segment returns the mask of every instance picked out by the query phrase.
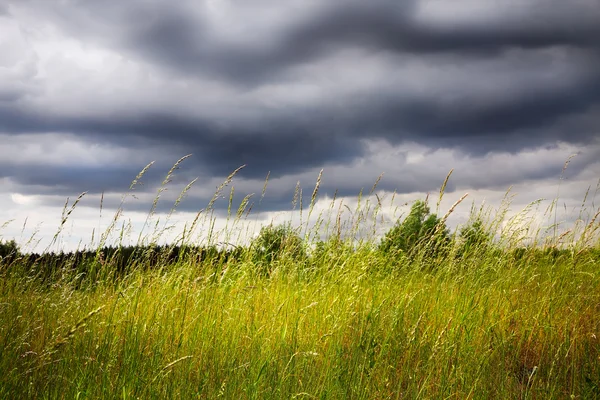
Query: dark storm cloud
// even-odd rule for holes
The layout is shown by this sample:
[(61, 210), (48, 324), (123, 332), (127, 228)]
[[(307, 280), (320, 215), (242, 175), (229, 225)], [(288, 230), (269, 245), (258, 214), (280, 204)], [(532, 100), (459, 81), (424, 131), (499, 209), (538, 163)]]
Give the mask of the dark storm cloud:
[(568, 125), (560, 126), (558, 122), (572, 114), (585, 111), (600, 100), (600, 79), (593, 78), (567, 90), (542, 90), (538, 93), (526, 94), (519, 98), (491, 99), (486, 103), (467, 101), (447, 105), (433, 99), (397, 98), (377, 95), (358, 100), (349, 99), (343, 113), (333, 110), (328, 113), (317, 112), (307, 115), (266, 116), (255, 126), (228, 125), (225, 129), (214, 122), (192, 117), (173, 116), (167, 113), (144, 113), (106, 118), (69, 118), (0, 109), (0, 128), (9, 132), (41, 132), (48, 131), (71, 132), (91, 142), (113, 142), (133, 149), (163, 142), (168, 143), (173, 153), (172, 159), (187, 152), (196, 155), (190, 162), (212, 175), (225, 176), (241, 165), (248, 165), (239, 173), (244, 178), (260, 178), (270, 171), (274, 177), (300, 172), (318, 166), (348, 163), (364, 154), (363, 140), (381, 138), (395, 144), (408, 140), (425, 144), (434, 148), (451, 147), (474, 154), (501, 151), (515, 152), (560, 140), (583, 145), (593, 143), (597, 138), (598, 115), (586, 125), (571, 129)]
[[(24, 166), (16, 166), (0, 162), (0, 177), (12, 177), (18, 184), (32, 188), (31, 192), (24, 190), (23, 194), (56, 194), (64, 193), (77, 194), (84, 191), (92, 193), (100, 193), (113, 190), (125, 192), (141, 168), (114, 166), (93, 167), (79, 166), (42, 166), (38, 165)], [(145, 180), (151, 181), (159, 181), (162, 175), (153, 170), (146, 175)]]
[(352, 123), (347, 126), (354, 126), (357, 132), (371, 132), (394, 143), (410, 140), (423, 143), (435, 148), (446, 147), (453, 147), (476, 153), (485, 153), (493, 151), (505, 151), (514, 152), (524, 149), (559, 140), (577, 144), (592, 144), (598, 137), (598, 123), (600, 118), (595, 111), (593, 122), (586, 127), (575, 131), (565, 129), (558, 124), (562, 119), (575, 114), (592, 110), (592, 106), (600, 104), (600, 72), (580, 80), (568, 88), (540, 88), (533, 92), (521, 92), (518, 97), (502, 98), (500, 88), (497, 98), (492, 97), (484, 99), (475, 98), (459, 100), (450, 104), (430, 98), (426, 99), (410, 99), (395, 97), (372, 100), (356, 106), (356, 110), (362, 110), (362, 114), (354, 114)]
[(275, 121), (264, 121), (266, 126), (229, 128), (225, 130), (212, 123), (191, 118), (177, 118), (167, 114), (152, 113), (123, 118), (97, 119), (58, 118), (21, 112), (3, 112), (0, 108), (0, 128), (9, 132), (38, 132), (51, 131), (70, 132), (83, 137), (90, 142), (103, 142), (110, 141), (129, 146), (134, 150), (137, 145), (146, 146), (150, 143), (168, 142), (174, 150), (180, 149), (180, 153), (189, 152), (195, 155), (191, 162), (199, 165), (211, 175), (226, 176), (240, 166), (247, 165), (240, 173), (241, 176), (254, 178), (263, 176), (274, 166), (273, 176), (280, 176), (330, 162), (347, 162), (362, 154), (361, 143), (346, 136), (334, 134), (335, 126), (319, 126), (314, 124), (304, 125), (293, 120)]
[[(151, 69), (176, 91), (176, 82), (183, 80), (202, 86), (206, 81), (217, 82), (230, 89), (229, 98), (213, 101), (230, 114), (231, 118), (189, 111), (184, 101), (165, 103), (164, 108), (140, 105), (106, 110), (91, 91), (83, 97), (88, 113), (58, 111), (34, 100), (44, 97), (50, 79), (67, 77), (36, 77), (37, 86), (0, 84), (0, 132), (15, 137), (20, 134), (64, 132), (86, 143), (107, 143), (147, 154), (150, 162), (160, 151), (159, 172), (183, 154), (194, 153), (179, 178), (182, 182), (198, 175), (224, 177), (240, 165), (247, 164), (238, 176), (243, 179), (261, 179), (269, 170), (274, 178), (340, 165), (348, 166), (366, 155), (366, 142), (381, 139), (394, 146), (413, 141), (433, 149), (451, 148), (474, 157), (501, 152), (515, 152), (563, 142), (579, 146), (597, 145), (600, 120), (600, 4), (597, 0), (566, 2), (547, 0), (508, 3), (502, 7), (492, 2), (452, 3), (455, 9), (428, 14), (426, 7), (448, 7), (447, 2), (374, 0), (370, 1), (287, 2), (253, 1), (236, 2), (220, 16), (209, 10), (209, 2), (107, 1), (50, 2), (30, 1), (0, 2), (0, 15), (20, 21), (38, 20), (87, 45), (104, 47)], [(96, 167), (33, 165), (28, 168), (0, 162), (0, 174), (26, 187), (49, 186), (58, 193), (65, 191), (124, 191), (139, 169), (128, 164)], [(310, 86), (329, 85), (314, 99), (286, 102), (277, 97), (270, 106), (260, 94), (241, 106), (234, 101), (258, 90), (300, 81)], [(382, 182), (383, 188), (405, 192), (433, 190), (442, 181), (415, 169), (412, 180), (393, 179)], [(323, 181), (322, 191), (331, 193), (339, 186), (342, 195), (357, 194), (366, 181), (347, 177)], [(289, 203), (295, 181), (265, 201), (266, 206), (276, 208)], [(556, 173), (549, 168), (533, 170), (519, 179), (545, 179)], [(370, 74), (379, 60), (384, 67), (370, 84), (355, 82)], [(354, 78), (335, 79), (347, 71), (356, 71)], [(148, 178), (160, 181), (160, 174), (153, 169)], [(413, 64), (431, 70), (422, 75)], [(282, 98), (294, 98), (293, 86)], [(480, 8), (451, 17), (477, 4)], [(241, 112), (249, 114), (250, 118), (235, 119)], [(210, 99), (211, 92), (196, 94)], [(119, 86), (120, 82), (107, 81), (107, 85)], [(589, 157), (581, 170), (594, 161)], [(369, 60), (353, 56), (353, 50)], [(372, 180), (382, 171), (374, 170)]]
[[(457, 23), (445, 23), (418, 16), (419, 6), (428, 2), (414, 0), (399, 2), (391, 0), (373, 0), (368, 2), (353, 0), (324, 2), (304, 12), (303, 7), (285, 8), (285, 2), (278, 4), (267, 1), (246, 1), (232, 5), (240, 10), (240, 18), (229, 22), (237, 26), (221, 28), (226, 31), (240, 29), (242, 37), (227, 38), (217, 32), (205, 3), (195, 8), (184, 2), (179, 6), (161, 2), (84, 2), (48, 5), (48, 13), (58, 19), (65, 30), (124, 50), (183, 73), (195, 75), (211, 74), (243, 85), (256, 84), (274, 79), (291, 66), (317, 58), (345, 47), (363, 47), (371, 51), (387, 50), (401, 54), (445, 53), (460, 56), (491, 56), (511, 47), (529, 49), (568, 46), (592, 49), (597, 52), (600, 47), (600, 6), (596, 0), (584, 0), (567, 3), (556, 0), (536, 0), (528, 2), (513, 2), (502, 8), (489, 10), (490, 15)], [(273, 8), (285, 18), (285, 23), (271, 25), (255, 15), (255, 8)], [(460, 3), (451, 5), (460, 9)], [(447, 13), (456, 12), (448, 8)]]

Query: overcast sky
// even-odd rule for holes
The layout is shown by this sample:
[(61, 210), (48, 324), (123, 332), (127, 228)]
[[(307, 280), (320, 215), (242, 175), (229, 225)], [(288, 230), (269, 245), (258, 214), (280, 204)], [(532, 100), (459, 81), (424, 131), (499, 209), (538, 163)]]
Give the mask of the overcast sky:
[[(136, 189), (137, 198), (127, 202), (130, 220), (143, 221), (170, 166), (184, 155), (193, 154), (181, 164), (158, 205), (158, 212), (168, 212), (183, 187), (195, 178), (199, 179), (178, 207), (181, 222), (206, 206), (218, 185), (236, 168), (246, 164), (233, 181), (236, 205), (250, 192), (258, 202), (266, 175), (270, 172), (267, 192), (256, 214), (263, 222), (290, 210), (297, 181), (308, 199), (320, 170), (324, 169), (320, 192), (323, 203), (336, 192), (352, 203), (361, 189), (369, 190), (382, 172), (378, 193), (409, 201), (437, 192), (449, 170), (455, 168), (447, 189), (447, 206), (468, 191), (469, 202), (497, 205), (511, 184), (518, 193), (515, 209), (539, 198), (551, 199), (557, 194), (563, 163), (574, 154), (559, 191), (567, 209), (580, 205), (587, 189), (596, 187), (600, 173), (600, 8), (599, 0), (463, 0), (450, 2), (445, 0), (206, 0), (202, 1), (114, 0), (0, 0), (0, 225), (12, 219), (0, 232), (4, 238), (26, 238), (35, 232), (45, 241), (56, 229), (65, 200), (88, 192), (73, 215), (70, 241), (89, 240), (92, 229), (101, 229), (108, 212), (117, 207), (136, 174), (151, 161), (156, 161)], [(222, 215), (226, 212), (227, 200), (215, 205)], [(100, 219), (99, 204), (104, 193), (104, 216)]]

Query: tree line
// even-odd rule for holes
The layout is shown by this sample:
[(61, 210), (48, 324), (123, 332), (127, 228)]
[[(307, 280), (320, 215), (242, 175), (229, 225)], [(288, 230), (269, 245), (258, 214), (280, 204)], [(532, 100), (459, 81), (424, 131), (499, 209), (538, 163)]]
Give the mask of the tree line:
[[(167, 266), (180, 262), (191, 262), (207, 266), (221, 266), (233, 261), (250, 260), (261, 275), (269, 276), (283, 258), (306, 265), (337, 256), (353, 249), (347, 243), (335, 237), (325, 241), (318, 241), (311, 249), (291, 225), (264, 226), (257, 237), (246, 247), (236, 247), (159, 245), (106, 247), (99, 249), (60, 253), (22, 254), (15, 240), (0, 242), (0, 266), (6, 267), (17, 263), (22, 270), (32, 271), (44, 279), (50, 279), (66, 269), (83, 275), (109, 264), (112, 272), (117, 277), (136, 269), (150, 269)], [(415, 201), (405, 219), (399, 219), (376, 246), (375, 250), (383, 256), (393, 260), (418, 257), (433, 260), (445, 257), (467, 257), (488, 252), (505, 255), (506, 251), (495, 244), (493, 234), (481, 218), (476, 218), (452, 236), (444, 220), (432, 212), (425, 201)], [(574, 256), (568, 250), (555, 248), (531, 249), (520, 247), (510, 250), (511, 257), (518, 259), (527, 255), (552, 260), (562, 257)], [(600, 249), (587, 249), (588, 254), (600, 261)]]

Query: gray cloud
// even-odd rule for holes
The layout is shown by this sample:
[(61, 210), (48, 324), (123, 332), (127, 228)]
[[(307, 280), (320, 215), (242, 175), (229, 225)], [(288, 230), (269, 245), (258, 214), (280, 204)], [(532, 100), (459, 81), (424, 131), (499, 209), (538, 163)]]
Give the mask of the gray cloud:
[[(248, 192), (260, 190), (260, 181), (270, 170), (272, 179), (279, 179), (274, 195), (265, 201), (265, 207), (277, 209), (289, 204), (297, 178), (305, 180), (321, 168), (335, 171), (336, 179), (324, 178), (323, 192), (353, 195), (387, 168), (372, 151), (372, 143), (398, 149), (424, 145), (433, 155), (438, 150), (454, 151), (446, 163), (469, 159), (480, 165), (476, 174), (463, 167), (464, 178), (456, 186), (482, 188), (550, 178), (561, 165), (565, 155), (525, 172), (498, 174), (490, 157), (567, 144), (570, 149), (588, 149), (574, 174), (596, 168), (600, 114), (600, 5), (594, 0), (580, 0), (567, 4), (552, 0), (498, 3), (490, 1), (455, 3), (451, 14), (444, 1), (307, 1), (179, 2), (175, 5), (157, 1), (57, 2), (28, 0), (0, 2), (0, 18), (11, 25), (10, 35), (21, 44), (0, 57), (0, 144), (0, 154), (14, 150), (16, 137), (61, 134), (84, 147), (104, 145), (122, 151), (122, 158), (87, 165), (83, 160), (53, 164), (46, 160), (47, 153), (24, 165), (5, 157), (0, 162), (0, 175), (18, 184), (23, 193), (56, 194), (83, 191), (123, 191), (146, 161), (158, 160), (147, 176), (153, 190), (171, 163), (183, 154), (194, 153), (176, 180), (179, 184), (197, 177), (219, 180), (244, 163), (239, 185)], [(434, 190), (452, 165), (424, 162), (414, 167), (405, 155), (392, 160), (406, 171), (408, 178), (382, 180), (382, 188), (405, 193)], [(199, 192), (190, 198), (205, 200), (209, 193)], [(479, 178), (492, 172), (494, 180)], [(127, 154), (136, 154), (134, 163)]]
[[(307, 7), (296, 1), (278, 2), (260, 1), (224, 2), (226, 8), (220, 12), (210, 8), (211, 2), (197, 5), (191, 2), (180, 2), (178, 6), (158, 1), (105, 2), (84, 1), (77, 4), (29, 1), (31, 7), (41, 7), (46, 13), (42, 16), (53, 18), (68, 32), (119, 48), (173, 69), (192, 74), (208, 73), (243, 84), (271, 79), (285, 68), (322, 56), (345, 46), (363, 47), (371, 51), (387, 50), (404, 54), (442, 53), (463, 56), (491, 56), (509, 48), (537, 49), (558, 46), (568, 46), (598, 50), (600, 46), (595, 38), (600, 36), (600, 7), (595, 0), (581, 0), (567, 4), (556, 0), (538, 0), (527, 2), (509, 2), (503, 7), (491, 2), (482, 2), (479, 12), (473, 3), (454, 4), (447, 13), (475, 8), (472, 18), (437, 20), (427, 13), (427, 5), (431, 9), (449, 7), (441, 2), (412, 0), (400, 3), (389, 0), (375, 0), (367, 3), (353, 0), (327, 2), (316, 5), (311, 1)], [(232, 18), (223, 18), (224, 13), (230, 13)]]

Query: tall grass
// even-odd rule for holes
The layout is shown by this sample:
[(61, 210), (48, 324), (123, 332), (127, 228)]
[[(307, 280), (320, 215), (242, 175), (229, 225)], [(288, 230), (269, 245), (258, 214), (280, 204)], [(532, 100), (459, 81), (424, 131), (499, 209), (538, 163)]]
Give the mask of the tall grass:
[[(214, 206), (235, 177), (235, 171), (217, 190), (214, 198), (184, 229), (177, 241), (154, 254), (151, 250), (169, 221), (155, 222), (153, 231), (139, 238), (141, 257), (124, 271), (117, 271), (117, 258), (106, 258), (101, 250), (111, 236), (119, 237), (120, 206), (94, 253), (77, 267), (63, 259), (55, 265), (26, 263), (23, 257), (6, 257), (0, 263), (0, 398), (357, 398), (382, 399), (479, 398), (525, 399), (600, 398), (600, 221), (598, 210), (582, 210), (581, 220), (568, 231), (558, 232), (558, 222), (550, 227), (551, 235), (528, 224), (533, 205), (507, 221), (506, 203), (495, 212), (473, 207), (472, 220), (482, 220), (494, 241), (466, 249), (458, 235), (451, 238), (443, 252), (430, 252), (426, 240), (411, 255), (382, 253), (376, 245), (383, 215), (381, 198), (372, 189), (350, 213), (343, 214), (343, 201), (334, 198), (330, 207), (316, 216), (315, 204), (320, 184), (320, 174), (297, 231), (306, 252), (282, 245), (277, 257), (269, 258), (269, 274), (263, 274), (260, 249), (244, 242), (236, 228), (248, 214), (251, 204), (247, 196), (235, 211), (229, 193), (229, 221), (225, 232), (214, 232)], [(193, 242), (198, 228), (207, 233), (203, 247), (234, 245), (234, 253), (199, 253)], [(160, 191), (145, 224), (151, 227)], [(176, 245), (183, 249), (174, 260), (166, 255)], [(297, 189), (294, 204), (302, 210), (302, 196)], [(73, 209), (66, 206), (59, 232)], [(182, 158), (166, 176), (165, 186)], [(555, 209), (548, 210), (548, 219), (555, 219)], [(461, 204), (455, 203), (442, 220)], [(134, 186), (149, 166), (134, 180)]]

